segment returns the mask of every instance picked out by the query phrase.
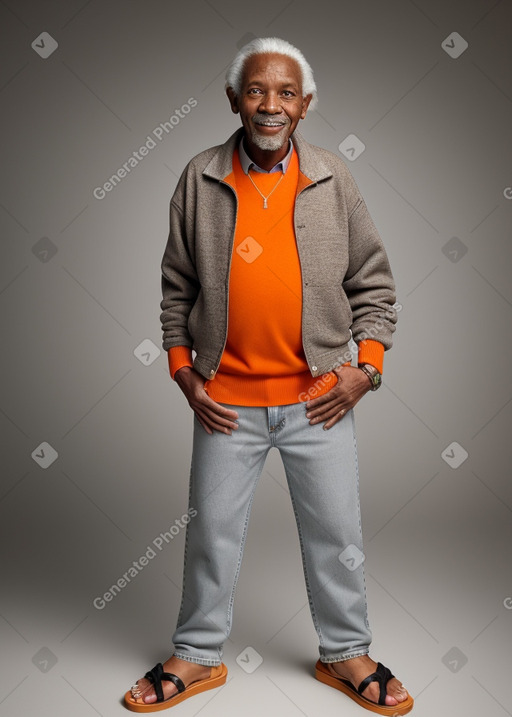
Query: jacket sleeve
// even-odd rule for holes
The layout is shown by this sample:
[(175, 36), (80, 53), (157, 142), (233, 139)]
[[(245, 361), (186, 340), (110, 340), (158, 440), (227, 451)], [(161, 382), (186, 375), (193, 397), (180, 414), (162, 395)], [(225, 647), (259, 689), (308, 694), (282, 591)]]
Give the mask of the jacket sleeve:
[(352, 339), (357, 343), (370, 339), (381, 343), (387, 351), (392, 345), (392, 337), (397, 319), (395, 286), (387, 255), (379, 235), (363, 199), (360, 196), (349, 217), (349, 265), (343, 283), (343, 287), (352, 310)]
[(193, 243), (187, 236), (186, 221), (183, 207), (184, 181), (183, 174), (170, 203), (170, 223), (169, 234), (161, 265), (161, 278), (162, 300), (160, 304), (161, 312), (160, 317), (163, 335), (162, 345), (166, 351), (172, 347), (179, 346), (192, 348), (193, 344), (192, 338), (188, 330), (188, 318), (199, 292), (199, 283), (192, 254)]

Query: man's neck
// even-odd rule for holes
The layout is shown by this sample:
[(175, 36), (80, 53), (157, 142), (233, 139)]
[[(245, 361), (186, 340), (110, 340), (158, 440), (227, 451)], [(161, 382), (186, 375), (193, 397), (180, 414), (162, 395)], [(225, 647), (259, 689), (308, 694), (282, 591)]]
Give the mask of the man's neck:
[(289, 150), (289, 141), (285, 142), (282, 147), (275, 151), (263, 150), (252, 143), (245, 134), (243, 142), (244, 148), (247, 154), (254, 163), (262, 169), (268, 171), (285, 158)]

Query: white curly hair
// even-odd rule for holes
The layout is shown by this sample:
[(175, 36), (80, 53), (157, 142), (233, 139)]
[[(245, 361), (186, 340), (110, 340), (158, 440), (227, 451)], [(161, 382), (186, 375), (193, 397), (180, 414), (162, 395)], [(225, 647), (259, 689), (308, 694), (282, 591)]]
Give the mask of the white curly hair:
[(269, 53), (275, 53), (287, 56), (297, 61), (301, 70), (302, 78), (302, 88), (303, 96), (311, 94), (312, 98), (309, 106), (310, 110), (315, 109), (317, 102), (317, 90), (311, 67), (300, 50), (285, 40), (275, 37), (256, 38), (242, 47), (232, 61), (226, 73), (226, 88), (231, 87), (236, 95), (240, 95), (243, 71), (245, 63), (248, 58), (255, 55)]

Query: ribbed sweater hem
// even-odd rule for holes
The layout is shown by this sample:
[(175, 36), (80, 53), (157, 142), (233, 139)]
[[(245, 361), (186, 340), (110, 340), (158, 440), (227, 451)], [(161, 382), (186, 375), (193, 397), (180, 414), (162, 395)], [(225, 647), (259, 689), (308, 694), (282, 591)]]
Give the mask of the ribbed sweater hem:
[(242, 376), (218, 372), (213, 380), (207, 380), (204, 386), (209, 396), (217, 402), (235, 405), (260, 406), (284, 405), (307, 401), (324, 394), (338, 382), (335, 374), (331, 372), (320, 377), (314, 378), (309, 371), (287, 376), (269, 377)]

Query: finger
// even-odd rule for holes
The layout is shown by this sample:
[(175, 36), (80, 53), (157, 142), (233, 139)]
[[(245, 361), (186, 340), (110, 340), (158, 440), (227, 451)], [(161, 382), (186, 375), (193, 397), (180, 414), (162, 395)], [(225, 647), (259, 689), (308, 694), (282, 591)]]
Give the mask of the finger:
[(341, 418), (347, 413), (348, 409), (346, 408), (341, 409), (338, 407), (326, 412), (320, 416), (315, 416), (315, 418), (310, 418), (309, 421), (312, 426), (318, 423), (322, 423), (336, 417)]
[(331, 401), (333, 397), (331, 393), (333, 389), (331, 389), (321, 396), (317, 398), (307, 401), (305, 406), (308, 411), (316, 408), (322, 405), (327, 402)]
[(199, 411), (215, 420), (221, 421), (227, 424), (233, 425), (238, 418), (238, 414), (236, 411), (224, 408), (222, 405), (217, 403), (207, 396), (206, 397), (200, 396), (194, 396), (190, 402), (192, 408)]
[(211, 435), (215, 432), (220, 432), (229, 435), (231, 435), (232, 432), (230, 428), (219, 424), (212, 423), (203, 419), (198, 417), (198, 419), (206, 432)]
[(328, 430), (338, 422), (343, 419), (343, 418), (347, 412), (346, 408), (341, 410), (334, 416), (327, 421), (323, 426), (324, 430)]
[(209, 434), (213, 434), (213, 431), (200, 415), (196, 412), (196, 415), (198, 420), (205, 431)]
[(310, 419), (310, 424), (313, 425), (326, 421), (337, 418), (342, 418), (346, 414), (350, 407), (341, 407), (338, 405), (332, 408), (328, 411), (325, 411), (322, 415), (316, 416)]
[(211, 426), (212, 425), (223, 427), (236, 430), (238, 429), (238, 424), (236, 421), (222, 416), (208, 408), (206, 408), (203, 413), (203, 414), (208, 420)]
[(214, 414), (219, 415), (231, 420), (238, 419), (238, 413), (234, 410), (226, 408), (220, 404), (216, 402), (204, 391), (198, 398), (198, 402), (202, 405), (201, 406), (210, 411)]
[(346, 398), (345, 391), (338, 386), (335, 386), (326, 393), (321, 396), (306, 403), (306, 410), (309, 412), (317, 411), (323, 407), (338, 403)]
[(199, 418), (211, 429), (219, 431), (227, 434), (231, 434), (232, 430), (238, 430), (238, 424), (223, 418), (212, 412), (208, 409), (204, 410), (199, 407), (194, 409)]
[(305, 416), (311, 419), (309, 420), (317, 422), (328, 419), (335, 415), (343, 409), (348, 410), (348, 406), (344, 404), (338, 400), (339, 401), (331, 402), (324, 406), (313, 411), (308, 411)]
[(337, 404), (340, 400), (337, 395), (329, 396), (325, 395), (328, 396), (318, 403), (312, 404), (307, 404), (306, 408), (308, 416), (317, 415), (324, 410), (329, 408)]

